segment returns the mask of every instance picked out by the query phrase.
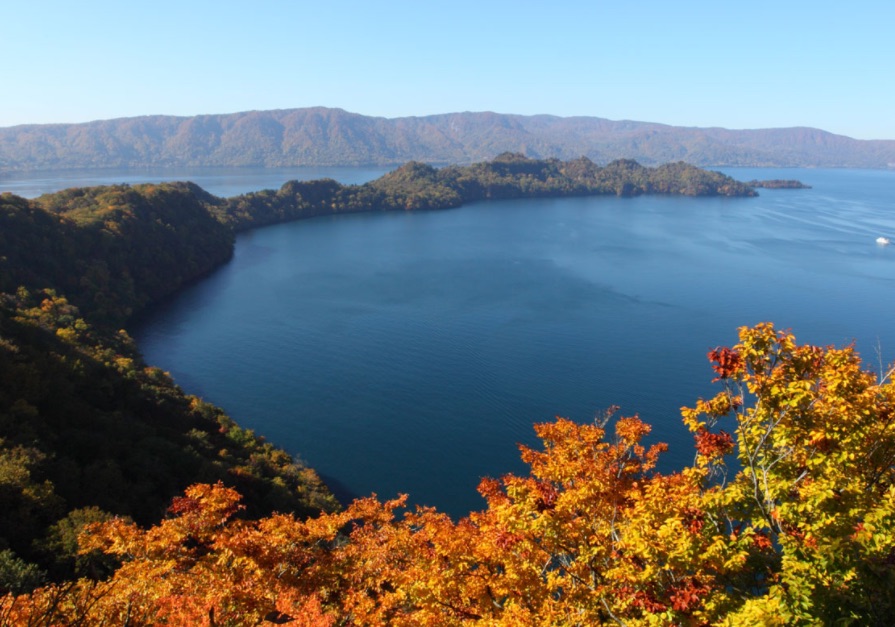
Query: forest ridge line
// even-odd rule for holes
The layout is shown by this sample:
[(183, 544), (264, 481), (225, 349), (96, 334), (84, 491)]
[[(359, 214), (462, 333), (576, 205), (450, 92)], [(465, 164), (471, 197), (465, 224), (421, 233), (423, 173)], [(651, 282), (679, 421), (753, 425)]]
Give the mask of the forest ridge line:
[(485, 112), (466, 112), (414, 117), (388, 118), (367, 116), (332, 108), (316, 107), (184, 117), (155, 115), (71, 124), (22, 125), (0, 128), (0, 171), (51, 169), (133, 167), (238, 166), (277, 167), (349, 165), (396, 166), (411, 160), (434, 164), (466, 164), (489, 159), (503, 152), (520, 152), (536, 158), (572, 159), (582, 155), (602, 165), (617, 159), (634, 159), (648, 166), (681, 160), (702, 166), (891, 168), (895, 162), (895, 140), (860, 140), (806, 127), (746, 130), (670, 126), (651, 122), (616, 121), (595, 117), (528, 116)]

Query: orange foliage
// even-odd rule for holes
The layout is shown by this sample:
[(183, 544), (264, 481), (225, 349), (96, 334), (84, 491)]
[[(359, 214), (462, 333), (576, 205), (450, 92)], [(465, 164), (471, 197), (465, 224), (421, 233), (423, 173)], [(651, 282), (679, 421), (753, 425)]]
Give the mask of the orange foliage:
[[(659, 474), (654, 467), (665, 445), (644, 446), (650, 427), (634, 416), (584, 425), (561, 418), (534, 426), (543, 448), (520, 447), (531, 474), (482, 480), (479, 489), (488, 507), (456, 522), (429, 507), (404, 512), (406, 496), (382, 503), (374, 497), (359, 499), (342, 511), (303, 521), (285, 513), (254, 521), (238, 519), (240, 495), (221, 485), (194, 485), (172, 504), (168, 518), (146, 531), (120, 519), (92, 525), (81, 538), (83, 551), (101, 550), (120, 557), (124, 563), (108, 581), (53, 584), (28, 595), (0, 600), (0, 621), (12, 624), (242, 625), (262, 623), (300, 625), (449, 625), (475, 621), (487, 625), (560, 625), (773, 624), (826, 621), (844, 610), (870, 624), (893, 608), (891, 587), (876, 585), (894, 577), (895, 488), (893, 484), (895, 391), (861, 370), (852, 350), (798, 347), (789, 335), (764, 325), (741, 331), (741, 345), (709, 353), (726, 388), (717, 397), (683, 410), (684, 420), (696, 434), (697, 464), (674, 474)], [(743, 468), (731, 481), (713, 479), (735, 451)], [(721, 419), (734, 421), (733, 434), (715, 428)]]

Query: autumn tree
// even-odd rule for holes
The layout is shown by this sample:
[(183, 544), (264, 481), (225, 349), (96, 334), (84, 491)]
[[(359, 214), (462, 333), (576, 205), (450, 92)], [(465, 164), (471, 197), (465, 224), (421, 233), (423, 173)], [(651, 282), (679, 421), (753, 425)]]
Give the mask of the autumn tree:
[(773, 548), (768, 566), (769, 575), (736, 616), (758, 623), (851, 620), (856, 624), (883, 624), (895, 614), (895, 385), (887, 373), (876, 375), (864, 369), (853, 346), (842, 348), (797, 345), (791, 333), (776, 330), (769, 323), (740, 329), (740, 343), (731, 349), (719, 349), (708, 354), (725, 389), (715, 397), (683, 412), (686, 424), (695, 432), (703, 460), (714, 459), (731, 449), (725, 443), (734, 436), (739, 471), (723, 491), (723, 505), (738, 534), (746, 534)]

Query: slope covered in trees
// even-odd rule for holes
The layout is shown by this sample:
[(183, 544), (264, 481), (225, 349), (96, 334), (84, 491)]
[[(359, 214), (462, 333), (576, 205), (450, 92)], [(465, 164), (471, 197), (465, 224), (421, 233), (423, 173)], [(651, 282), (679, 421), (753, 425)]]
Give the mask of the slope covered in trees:
[(683, 419), (694, 435), (697, 454), (693, 465), (669, 475), (654, 470), (665, 445), (643, 446), (649, 427), (636, 417), (606, 417), (585, 426), (562, 419), (536, 426), (543, 449), (520, 448), (530, 474), (483, 480), (479, 489), (488, 507), (456, 522), (428, 507), (402, 513), (404, 500), (359, 499), (343, 511), (305, 520), (283, 514), (248, 522), (233, 517), (240, 509), (239, 493), (220, 485), (196, 484), (172, 502), (167, 519), (147, 530), (119, 518), (94, 524), (80, 537), (81, 556), (99, 553), (123, 561), (110, 579), (44, 587), (29, 595), (0, 599), (0, 620), (24, 624), (179, 624), (232, 625), (282, 623), (301, 625), (601, 625), (891, 625), (895, 601), (895, 382), (864, 370), (854, 349), (798, 345), (792, 335), (765, 324), (741, 329), (737, 346), (710, 351), (709, 358), (723, 388), (716, 396), (682, 409)]
[(226, 262), (233, 253), (234, 232), (269, 223), (340, 212), (427, 209), (456, 206), (472, 200), (551, 195), (667, 193), (749, 195), (752, 189), (723, 175), (680, 164), (648, 169), (628, 160), (600, 168), (585, 158), (571, 162), (541, 161), (507, 153), (493, 162), (440, 169), (414, 162), (365, 185), (343, 186), (333, 181), (287, 182), (281, 189), (226, 199), (214, 197), (192, 184), (122, 185), (68, 190), (31, 200), (0, 194), (0, 591), (22, 591), (48, 578), (57, 580), (83, 573), (101, 576), (115, 560), (76, 555), (75, 535), (85, 523), (124, 515), (144, 525), (160, 520), (170, 499), (194, 482), (220, 482), (244, 494), (247, 515), (255, 517), (285, 510), (301, 517), (339, 507), (314, 472), (250, 432), (240, 428), (221, 410), (181, 391), (165, 373), (144, 363), (122, 325), (142, 310)]
[(157, 301), (223, 263), (232, 255), (233, 233), (207, 212), (205, 202), (213, 198), (195, 185), (178, 183), (174, 184), (75, 188), (47, 195), (30, 202), (9, 194), (0, 197), (0, 291), (9, 292), (21, 285), (42, 288), (51, 287), (74, 301), (89, 319), (119, 324), (150, 303)]
[(116, 514), (147, 523), (158, 520), (172, 496), (200, 477), (240, 488), (255, 515), (283, 509), (308, 514), (338, 506), (317, 476), (284, 453), (234, 423), (221, 410), (181, 391), (164, 371), (145, 365), (126, 332), (94, 327), (79, 316), (77, 308), (50, 290), (30, 291), (22, 287), (16, 293), (0, 296), (0, 588), (13, 589), (23, 584), (14, 575), (26, 563), (38, 564), (53, 577), (70, 576), (76, 563), (72, 550), (73, 530), (82, 522)]
[(283, 510), (307, 513), (339, 507), (317, 476), (290, 456), (239, 427), (219, 409), (181, 391), (165, 373), (142, 362), (136, 347), (120, 327), (131, 315), (225, 262), (232, 255), (233, 231), (209, 214), (205, 202), (212, 198), (191, 184), (166, 184), (66, 190), (31, 202), (5, 193), (0, 200), (0, 589), (16, 589), (43, 576), (69, 577), (78, 563), (72, 554), (74, 529), (86, 520), (121, 514), (148, 523), (159, 519), (171, 497), (201, 476), (244, 489), (255, 515)]
[(887, 168), (895, 162), (895, 140), (858, 140), (812, 128), (738, 130), (680, 127), (654, 123), (586, 117), (528, 116), (473, 112), (390, 119), (360, 115), (339, 109), (311, 108), (186, 117), (148, 116), (74, 124), (28, 125), (0, 128), (0, 170), (158, 166), (215, 166), (396, 165), (412, 160), (434, 163), (466, 164), (488, 159), (503, 152), (520, 152), (540, 158), (572, 159), (582, 154), (603, 165), (615, 159), (630, 158), (649, 165), (681, 160), (706, 166), (835, 167)]

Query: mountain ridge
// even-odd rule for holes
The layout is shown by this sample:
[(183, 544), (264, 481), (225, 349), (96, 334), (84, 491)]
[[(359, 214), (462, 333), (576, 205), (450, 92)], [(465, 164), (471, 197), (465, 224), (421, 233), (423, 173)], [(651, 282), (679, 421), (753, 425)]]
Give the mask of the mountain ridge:
[(367, 116), (336, 108), (314, 107), (189, 116), (150, 115), (70, 124), (22, 125), (0, 128), (0, 171), (157, 166), (255, 166), (398, 165), (412, 160), (435, 164), (466, 164), (490, 159), (503, 152), (521, 153), (536, 158), (573, 159), (583, 155), (600, 164), (619, 159), (632, 159), (650, 165), (682, 160), (700, 166), (839, 167), (884, 168), (895, 167), (895, 140), (860, 140), (809, 127), (734, 130), (717, 127), (680, 127), (657, 123), (583, 116), (523, 115), (488, 112), (463, 112), (393, 118)]

